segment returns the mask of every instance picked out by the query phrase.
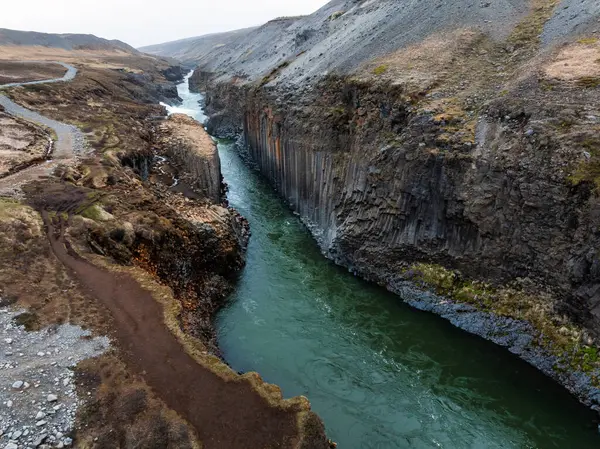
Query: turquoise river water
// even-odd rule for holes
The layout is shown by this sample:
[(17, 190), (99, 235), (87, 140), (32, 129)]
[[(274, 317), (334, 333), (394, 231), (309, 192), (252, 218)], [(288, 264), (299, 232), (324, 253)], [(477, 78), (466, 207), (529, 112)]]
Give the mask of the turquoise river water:
[[(237, 371), (258, 371), (264, 379), (281, 387), (286, 397), (305, 395), (325, 423), (329, 437), (338, 443), (340, 449), (445, 448), (459, 449), (502, 448), (600, 448), (600, 437), (593, 421), (595, 416), (555, 383), (502, 348), (457, 329), (439, 317), (411, 309), (397, 296), (361, 280), (324, 258), (306, 229), (278, 197), (262, 177), (243, 163), (232, 144), (219, 141), (219, 151), (230, 203), (249, 220), (252, 232), (245, 268), (227, 307), (220, 313), (216, 322), (220, 346), (228, 363)], [(201, 95), (188, 92), (187, 80), (178, 87), (184, 104), (169, 111), (187, 113), (201, 122), (206, 119), (199, 104)]]

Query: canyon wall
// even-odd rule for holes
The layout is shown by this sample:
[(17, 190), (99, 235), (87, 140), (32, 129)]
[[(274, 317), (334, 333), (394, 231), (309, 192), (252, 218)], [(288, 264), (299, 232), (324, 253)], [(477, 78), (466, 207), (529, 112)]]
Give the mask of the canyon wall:
[(167, 155), (179, 166), (184, 167), (185, 171), (184, 175), (191, 186), (205, 198), (216, 204), (220, 203), (222, 199), (222, 189), (220, 160), (215, 143), (200, 124), (190, 117), (180, 114), (174, 114), (159, 127), (158, 143)]
[[(533, 280), (543, 288), (549, 287), (561, 298), (558, 307), (598, 336), (599, 275), (596, 248), (598, 244), (598, 201), (593, 182), (568, 178), (569, 169), (585, 161), (582, 142), (594, 142), (596, 115), (563, 108), (565, 97), (574, 105), (590, 104), (589, 92), (555, 92), (550, 99), (539, 85), (490, 102), (479, 116), (463, 110), (464, 117), (451, 117), (420, 110), (404, 88), (383, 82), (362, 82), (341, 77), (329, 77), (303, 97), (289, 96), (289, 101), (279, 92), (238, 86), (228, 83), (209, 85), (199, 73), (192, 81), (198, 87), (208, 87), (206, 102), (209, 113), (215, 114), (208, 128), (229, 135), (235, 127), (243, 134), (250, 158), (305, 221), (329, 257), (365, 277), (388, 287), (406, 276), (406, 269), (414, 262), (433, 263), (460, 270), (463, 275), (503, 285), (519, 279)], [(568, 133), (556, 132), (556, 123), (577, 122)]]

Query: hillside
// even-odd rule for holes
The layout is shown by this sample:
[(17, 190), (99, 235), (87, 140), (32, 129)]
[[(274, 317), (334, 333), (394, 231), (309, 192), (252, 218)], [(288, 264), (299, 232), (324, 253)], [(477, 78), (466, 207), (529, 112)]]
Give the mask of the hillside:
[[(529, 13), (528, 0), (501, 0), (494, 2), (467, 0), (458, 2), (418, 1), (376, 1), (334, 0), (310, 16), (295, 18), (273, 20), (258, 28), (188, 39), (141, 49), (154, 54), (174, 57), (183, 61), (200, 63), (205, 70), (254, 80), (279, 67), (282, 78), (297, 82), (309, 77), (318, 77), (331, 70), (345, 72), (351, 71), (365, 62), (420, 41), (433, 33), (463, 28), (476, 30), (496, 40), (506, 38), (518, 22)], [(541, 39), (546, 46), (571, 34), (584, 32), (598, 26), (596, 19), (600, 6), (592, 0), (580, 2), (570, 0), (562, 3), (544, 28)], [(543, 5), (550, 2), (536, 1), (534, 7), (543, 9)]]
[(116, 50), (134, 54), (139, 53), (136, 49), (125, 43), (118, 40), (109, 40), (97, 37), (90, 34), (52, 34), (35, 32), (4, 29), (0, 29), (0, 46), (38, 46), (56, 48), (67, 50)]
[(229, 45), (239, 39), (242, 39), (256, 28), (248, 28), (229, 32), (218, 33), (195, 37), (154, 45), (142, 47), (139, 50), (146, 53), (158, 56), (174, 58), (184, 63), (196, 63), (201, 60), (214, 49)]
[[(12, 386), (0, 390), (0, 447), (191, 448), (328, 447), (323, 426), (305, 398), (284, 399), (281, 390), (253, 373), (239, 374), (220, 361), (213, 316), (222, 307), (244, 262), (249, 233), (247, 222), (225, 202), (217, 147), (200, 124), (184, 116), (166, 117), (166, 109), (159, 102), (179, 103), (175, 82), (181, 82), (181, 66), (171, 66), (168, 60), (131, 50), (126, 46), (97, 38), (15, 33), (0, 43), (0, 79), (9, 82), (0, 88), (0, 324), (2, 340), (0, 384)], [(20, 357), (15, 364), (12, 350)]]

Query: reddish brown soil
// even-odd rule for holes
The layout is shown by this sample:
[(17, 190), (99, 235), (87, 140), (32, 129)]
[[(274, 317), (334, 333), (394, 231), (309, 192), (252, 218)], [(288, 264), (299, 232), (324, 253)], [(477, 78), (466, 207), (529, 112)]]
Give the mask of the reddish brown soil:
[(293, 447), (298, 438), (295, 412), (273, 408), (245, 381), (227, 382), (199, 364), (187, 353), (163, 322), (163, 312), (161, 306), (132, 278), (124, 274), (114, 274), (93, 265), (76, 254), (63, 239), (63, 224), (56, 225), (44, 214), (51, 246), (55, 255), (80, 282), (83, 289), (107, 307), (113, 316), (118, 342), (123, 351), (123, 356), (130, 369), (143, 377), (146, 382), (168, 406), (178, 413), (194, 426), (205, 449), (244, 448), (252, 449)]

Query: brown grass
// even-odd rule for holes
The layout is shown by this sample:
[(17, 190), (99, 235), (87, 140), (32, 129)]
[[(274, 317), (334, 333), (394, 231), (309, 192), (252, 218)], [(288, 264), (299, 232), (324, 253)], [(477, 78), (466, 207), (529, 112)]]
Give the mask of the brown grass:
[(29, 207), (16, 202), (0, 199), (0, 278), (1, 294), (16, 298), (18, 307), (26, 309), (32, 318), (27, 320), (33, 328), (41, 328), (51, 325), (69, 322), (90, 329), (96, 334), (105, 334), (109, 331), (110, 318), (106, 310), (89, 299), (69, 276), (63, 266), (52, 257), (39, 214)]
[(84, 65), (93, 68), (115, 69), (120, 68), (127, 68), (133, 72), (139, 72), (145, 70), (140, 65), (140, 60), (146, 67), (150, 68), (152, 64), (159, 66), (164, 64), (160, 59), (146, 54), (141, 54), (133, 59), (127, 52), (119, 50), (110, 51), (106, 50), (69, 50), (58, 48), (35, 46), (0, 46), (0, 60), (15, 61), (58, 61), (78, 65)]
[(169, 448), (178, 449), (200, 449), (201, 445), (187, 423), (164, 404), (139, 377), (131, 375), (124, 364), (114, 352), (97, 358), (83, 361), (76, 367), (76, 381), (80, 395), (85, 397), (90, 390), (94, 394), (78, 412), (76, 419), (76, 443), (79, 448), (111, 449), (120, 447), (124, 448), (157, 449)]
[(600, 77), (600, 65), (596, 61), (600, 59), (600, 45), (589, 45), (578, 43), (565, 46), (554, 59), (554, 60), (543, 68), (544, 74), (546, 77), (563, 81), (575, 81), (587, 78), (596, 78)]
[(29, 163), (43, 158), (47, 152), (49, 135), (45, 130), (25, 121), (0, 112), (0, 176), (6, 175), (13, 171), (25, 166)]
[(531, 0), (531, 11), (515, 28), (509, 37), (508, 42), (518, 48), (537, 48), (540, 43), (540, 36), (546, 23), (552, 15), (556, 6), (560, 3), (560, 0)]
[(22, 62), (7, 60), (0, 60), (0, 84), (6, 84), (20, 82), (25, 82), (49, 79), (62, 77), (66, 71), (64, 67), (58, 64), (50, 63)]

